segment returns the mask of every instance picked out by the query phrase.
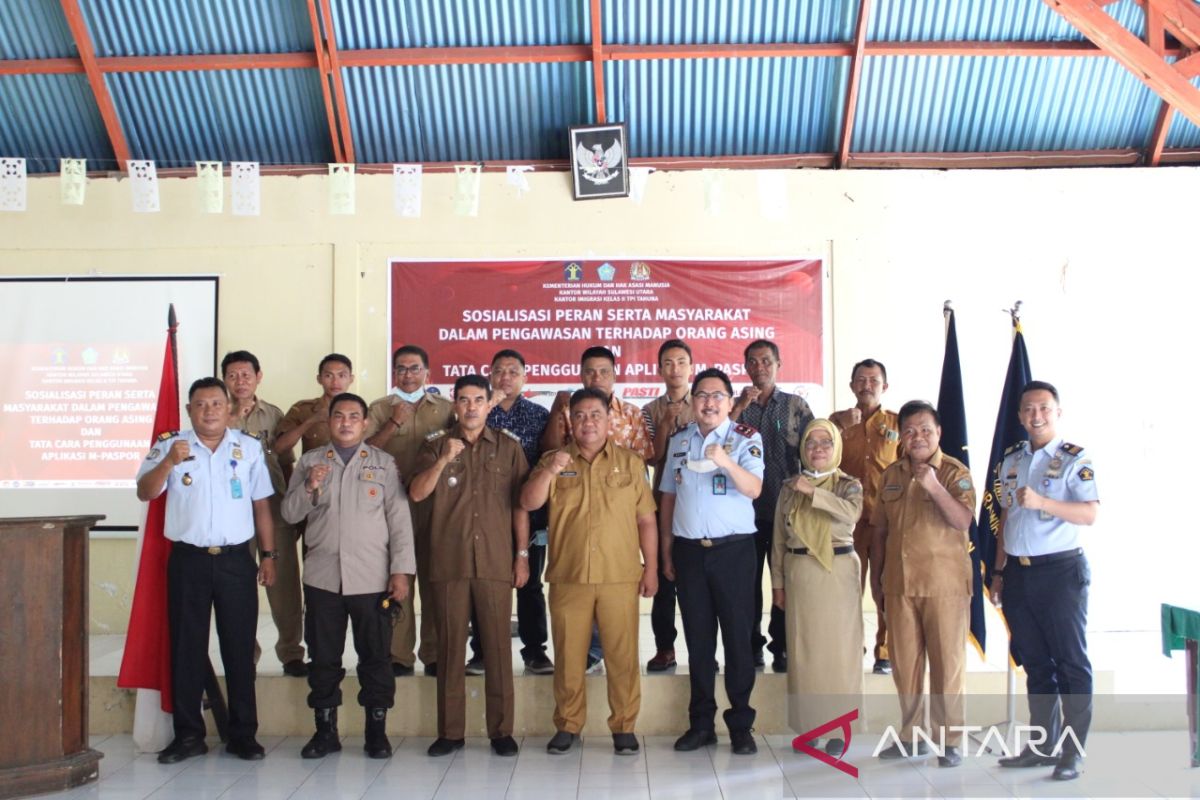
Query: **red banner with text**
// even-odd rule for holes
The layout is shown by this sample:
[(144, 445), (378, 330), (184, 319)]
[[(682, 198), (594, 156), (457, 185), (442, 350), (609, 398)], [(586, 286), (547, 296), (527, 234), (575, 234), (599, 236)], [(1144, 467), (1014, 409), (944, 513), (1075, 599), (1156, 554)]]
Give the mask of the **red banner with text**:
[(735, 383), (746, 384), (743, 350), (752, 340), (768, 339), (781, 348), (780, 386), (805, 392), (823, 384), (823, 261), (688, 261), (614, 260), (391, 262), (391, 349), (407, 343), (422, 345), (431, 355), (430, 383), (447, 392), (458, 376), (473, 373), (486, 375), (493, 354), (504, 347), (519, 350), (527, 362), (527, 391), (532, 394), (579, 386), (579, 355), (592, 344), (610, 347), (617, 355), (617, 391), (623, 398), (641, 401), (661, 394), (655, 357), (662, 341), (678, 337), (690, 345), (697, 370), (714, 365), (726, 371)]

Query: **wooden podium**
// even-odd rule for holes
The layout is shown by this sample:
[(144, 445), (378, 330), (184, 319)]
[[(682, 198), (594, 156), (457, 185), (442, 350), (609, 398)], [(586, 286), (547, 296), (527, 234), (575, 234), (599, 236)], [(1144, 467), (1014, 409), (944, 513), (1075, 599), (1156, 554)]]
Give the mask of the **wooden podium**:
[(0, 777), (0, 799), (66, 789), (97, 779), (100, 753), (88, 746), (88, 580), (88, 533), (102, 515), (34, 518), (0, 518), (0, 651)]

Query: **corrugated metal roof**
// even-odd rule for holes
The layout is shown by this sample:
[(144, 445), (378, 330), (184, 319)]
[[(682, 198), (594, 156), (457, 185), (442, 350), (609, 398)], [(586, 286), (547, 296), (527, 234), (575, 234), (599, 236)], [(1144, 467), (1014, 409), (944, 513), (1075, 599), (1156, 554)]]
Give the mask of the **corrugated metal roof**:
[(958, 57), (870, 57), (865, 62), (851, 150), (862, 152), (984, 152), (993, 151), (1098, 149), (1145, 146), (1158, 106), (1157, 97), (1114, 61), (1100, 58)]
[(28, 173), (53, 172), (59, 170), (59, 159), (64, 157), (89, 159), (89, 169), (112, 169), (115, 165), (114, 155), (87, 80), (83, 74), (64, 75), (17, 75), (0, 77), (0, 130), (0, 155), (26, 157)]
[[(1041, 0), (924, 0), (920, 2), (892, 0), (872, 3), (868, 39), (879, 41), (1003, 41), (1078, 41), (1085, 37), (1067, 21)], [(1121, 0), (1104, 8), (1108, 13), (1140, 37), (1144, 27), (1144, 14), (1133, 0)]]
[[(1183, 114), (1175, 113), (1166, 140), (1166, 147), (1173, 148), (1191, 148), (1200, 147), (1200, 128)], [(1191, 81), (1192, 85), (1200, 88), (1200, 76)]]
[(542, 63), (360, 68), (344, 69), (347, 97), (357, 158), (364, 162), (527, 160), (567, 157), (566, 128), (589, 121), (593, 102), (589, 63)]
[(304, 0), (81, 0), (80, 5), (92, 36), (98, 56), (168, 55), (270, 53), (309, 51), (313, 49), (312, 27)]
[(857, 0), (718, 0), (706, 3), (695, 0), (604, 0), (602, 11), (604, 42), (618, 44), (680, 44), (816, 42), (845, 41), (852, 38), (858, 5)]
[(700, 156), (831, 152), (842, 114), (848, 58), (771, 58), (763, 59), (722, 59), (608, 62), (605, 67), (606, 99), (609, 120), (626, 122), (629, 126), (629, 147), (632, 157)]
[(332, 7), (338, 47), (349, 49), (368, 49), (407, 47), (463, 47), (561, 45), (591, 41), (588, 4), (579, 0), (524, 0), (520, 2), (477, 0), (400, 0), (396, 2), (380, 2), (376, 0), (333, 0)]
[(58, 0), (28, 0), (24, 2), (0, 2), (0, 59), (62, 58), (75, 55), (75, 45)]
[(332, 149), (316, 70), (281, 69), (193, 72), (109, 74), (106, 79), (134, 158), (152, 159), (166, 167), (190, 166), (196, 160), (253, 160), (268, 164), (320, 163), (332, 160)]

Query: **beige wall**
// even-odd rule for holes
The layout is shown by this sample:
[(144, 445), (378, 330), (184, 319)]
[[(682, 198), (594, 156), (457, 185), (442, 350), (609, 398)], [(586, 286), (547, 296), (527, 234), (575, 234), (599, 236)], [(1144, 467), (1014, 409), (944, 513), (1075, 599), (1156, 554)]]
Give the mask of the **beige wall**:
[[(0, 274), (220, 274), (219, 350), (247, 347), (264, 363), (263, 396), (282, 406), (317, 392), (313, 377), (317, 357), (333, 349), (355, 358), (359, 392), (371, 398), (385, 392), (388, 257), (483, 258), (669, 256), (722, 257), (821, 256), (831, 269), (830, 376), (836, 406), (849, 405), (848, 370), (858, 357), (878, 357), (889, 366), (891, 407), (915, 396), (936, 398), (943, 345), (941, 302), (952, 298), (958, 311), (971, 436), (978, 474), (988, 446), (1010, 341), (1004, 307), (1025, 300), (1025, 326), (1035, 375), (1057, 382), (1064, 395), (1064, 433), (1097, 452), (1105, 512), (1094, 534), (1093, 625), (1153, 627), (1157, 601), (1184, 595), (1184, 565), (1197, 555), (1192, 524), (1178, 526), (1173, 489), (1189, 475), (1187, 412), (1193, 368), (1178, 357), (1194, 339), (1187, 325), (1196, 295), (1195, 168), (975, 172), (789, 171), (786, 176), (792, 206), (785, 222), (769, 222), (760, 214), (756, 172), (725, 172), (722, 216), (706, 215), (700, 172), (653, 173), (642, 206), (627, 200), (572, 202), (564, 173), (531, 174), (532, 191), (519, 200), (501, 173), (484, 175), (478, 219), (453, 215), (454, 175), (430, 175), (424, 178), (424, 217), (413, 221), (393, 215), (391, 176), (359, 176), (356, 216), (329, 216), (325, 176), (264, 178), (261, 217), (202, 214), (195, 179), (161, 181), (161, 214), (132, 214), (128, 180), (92, 180), (84, 207), (59, 206), (57, 178), (31, 178), (27, 214), (0, 214)], [(93, 547), (93, 616), (96, 630), (121, 629), (131, 571), (129, 544), (105, 543)]]

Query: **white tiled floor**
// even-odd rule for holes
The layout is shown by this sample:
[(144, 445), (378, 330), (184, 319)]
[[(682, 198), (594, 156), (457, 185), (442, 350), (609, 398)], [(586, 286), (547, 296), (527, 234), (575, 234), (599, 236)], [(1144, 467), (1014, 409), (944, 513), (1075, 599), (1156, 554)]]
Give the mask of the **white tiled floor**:
[(692, 753), (675, 753), (670, 737), (644, 737), (642, 752), (635, 757), (616, 757), (607, 737), (590, 737), (582, 747), (560, 757), (546, 754), (543, 739), (527, 738), (517, 759), (492, 756), (485, 739), (471, 739), (464, 750), (444, 760), (425, 756), (430, 739), (394, 739), (395, 755), (385, 762), (365, 758), (360, 737), (344, 738), (344, 750), (321, 761), (303, 760), (298, 756), (305, 737), (263, 738), (269, 756), (262, 762), (243, 762), (223, 753), (212, 739), (210, 754), (170, 766), (158, 765), (153, 754), (136, 755), (130, 736), (95, 737), (91, 745), (104, 753), (98, 782), (72, 791), (44, 797), (108, 800), (174, 799), (189, 800), (303, 800), (417, 800), (424, 798), (559, 800), (566, 798), (686, 798), (690, 800), (750, 800), (801, 797), (1009, 798), (1066, 797), (1200, 797), (1200, 770), (1188, 769), (1186, 733), (1096, 733), (1089, 739), (1086, 772), (1077, 782), (1057, 783), (1048, 779), (1049, 769), (999, 770), (994, 757), (968, 755), (960, 769), (940, 770), (933, 758), (910, 762), (882, 762), (871, 757), (874, 741), (854, 742), (844, 760), (859, 770), (857, 779), (791, 750), (789, 736), (760, 736), (757, 756), (733, 756), (723, 734), (718, 745)]

